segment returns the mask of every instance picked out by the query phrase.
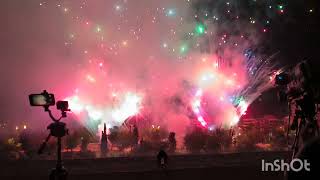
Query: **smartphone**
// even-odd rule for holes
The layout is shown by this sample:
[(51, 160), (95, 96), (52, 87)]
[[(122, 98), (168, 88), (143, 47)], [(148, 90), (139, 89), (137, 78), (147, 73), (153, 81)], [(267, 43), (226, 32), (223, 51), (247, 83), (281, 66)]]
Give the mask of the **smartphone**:
[(54, 94), (43, 93), (41, 94), (33, 94), (29, 95), (29, 101), (31, 106), (53, 106), (55, 105), (55, 101)]

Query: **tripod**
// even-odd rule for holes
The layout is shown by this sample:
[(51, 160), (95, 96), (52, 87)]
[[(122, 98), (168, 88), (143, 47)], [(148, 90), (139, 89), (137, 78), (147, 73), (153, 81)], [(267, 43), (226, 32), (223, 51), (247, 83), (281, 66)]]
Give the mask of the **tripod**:
[[(293, 150), (292, 159), (293, 159), (299, 150), (299, 149), (303, 144), (304, 142), (309, 140), (316, 136), (316, 133), (319, 137), (319, 127), (315, 118), (315, 114), (311, 113), (305, 113), (308, 112), (306, 108), (302, 108), (303, 106), (299, 108), (299, 106), (296, 102), (296, 109), (299, 109), (295, 111), (295, 116), (292, 123), (291, 128), (290, 125), (290, 116), (289, 114), (289, 119), (287, 133), (287, 139), (289, 136), (289, 131), (291, 130), (295, 130), (295, 136), (294, 141), (292, 145), (292, 152)], [(289, 107), (291, 113), (291, 106), (289, 101)]]
[(65, 123), (59, 121), (64, 117), (66, 117), (66, 112), (62, 110), (62, 115), (59, 119), (55, 119), (52, 114), (48, 107), (46, 105), (45, 109), (49, 114), (50, 118), (54, 121), (46, 128), (51, 131), (45, 140), (42, 144), (38, 151), (38, 154), (42, 154), (42, 153), (45, 148), (47, 144), (47, 143), (51, 137), (52, 136), (57, 138), (57, 161), (55, 169), (52, 169), (49, 176), (49, 180), (66, 180), (67, 178), (68, 173), (66, 169), (63, 166), (61, 158), (61, 143), (62, 137), (63, 137), (68, 134), (68, 130)]

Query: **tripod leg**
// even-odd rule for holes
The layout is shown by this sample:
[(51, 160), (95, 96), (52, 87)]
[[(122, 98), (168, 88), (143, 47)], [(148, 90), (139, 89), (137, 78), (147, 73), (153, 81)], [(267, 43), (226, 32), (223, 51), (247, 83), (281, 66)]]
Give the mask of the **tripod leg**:
[(300, 122), (297, 131), (296, 129), (296, 134), (294, 142), (292, 149), (293, 149), (293, 153), (292, 157), (293, 159), (296, 154), (299, 148), (299, 146), (300, 132), (302, 127), (301, 123), (303, 122)]
[(289, 111), (289, 116), (288, 121), (287, 134), (287, 139), (289, 139), (290, 123), (291, 119), (291, 106), (290, 103), (288, 107)]
[(61, 137), (57, 137), (57, 161), (56, 168), (52, 170), (49, 176), (49, 180), (67, 180), (68, 173), (66, 169), (63, 167), (61, 157)]
[(287, 147), (289, 147), (290, 142), (288, 141), (290, 141), (289, 137), (290, 127), (290, 123), (291, 115), (289, 115), (288, 124), (287, 129), (287, 133), (286, 137), (287, 141)]
[(51, 171), (49, 176), (49, 180), (67, 180), (68, 172), (63, 168), (61, 169), (52, 169), (52, 171)]
[(45, 140), (41, 145), (38, 151), (38, 154), (42, 154), (44, 149), (45, 149), (46, 145), (49, 140), (51, 136), (51, 134), (49, 134)]
[(315, 124), (316, 128), (317, 136), (320, 136), (320, 132), (318, 122), (316, 120)]
[(62, 165), (61, 154), (61, 137), (58, 137), (57, 140), (57, 160), (56, 169), (62, 169)]

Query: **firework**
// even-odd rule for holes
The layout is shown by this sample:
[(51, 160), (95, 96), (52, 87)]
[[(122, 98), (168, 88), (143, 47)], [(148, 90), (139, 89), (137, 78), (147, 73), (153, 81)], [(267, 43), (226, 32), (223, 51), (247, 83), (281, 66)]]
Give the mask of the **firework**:
[[(148, 118), (141, 118), (153, 124), (158, 124), (173, 131), (178, 131), (195, 122), (204, 128), (212, 129), (221, 125), (227, 128), (236, 125), (251, 103), (265, 91), (273, 87), (274, 73), (282, 69), (275, 62), (275, 55), (267, 57), (274, 52), (262, 53), (256, 50), (260, 48), (261, 39), (272, 32), (272, 25), (273, 17), (286, 17), (288, 7), (285, 1), (281, 4), (253, 1), (251, 6), (266, 10), (261, 11), (262, 15), (257, 15), (231, 1), (225, 2), (191, 1), (174, 0), (154, 1), (141, 0), (143, 5), (129, 1), (119, 1), (112, 0), (97, 2), (81, 2), (75, 1), (50, 3), (42, 2), (36, 7), (45, 10), (41, 13), (60, 12), (65, 26), (57, 25), (58, 31), (64, 33), (54, 36), (51, 41), (63, 37), (61, 48), (47, 48), (51, 49), (63, 49), (62, 56), (47, 62), (54, 62), (60, 60), (58, 69), (62, 69), (59, 78), (71, 80), (55, 86), (63, 86), (63, 93), (68, 101), (73, 112), (80, 121), (91, 130), (97, 132), (102, 123), (106, 123), (109, 127), (120, 126), (129, 118), (138, 114)], [(307, 14), (313, 14), (316, 9), (310, 7)], [(45, 57), (57, 57), (50, 52)], [(62, 66), (69, 70), (69, 74), (64, 72)], [(42, 27), (51, 27), (46, 23)], [(77, 92), (72, 91), (76, 86)], [(51, 32), (51, 28), (46, 31)]]

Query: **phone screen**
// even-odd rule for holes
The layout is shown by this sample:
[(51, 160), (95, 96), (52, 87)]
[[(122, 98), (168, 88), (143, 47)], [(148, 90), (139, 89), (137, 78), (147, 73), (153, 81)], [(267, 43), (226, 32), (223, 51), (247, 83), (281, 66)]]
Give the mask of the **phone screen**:
[(55, 104), (54, 95), (52, 94), (48, 94), (47, 96), (42, 94), (31, 94), (29, 97), (30, 105), (33, 106), (51, 106)]

